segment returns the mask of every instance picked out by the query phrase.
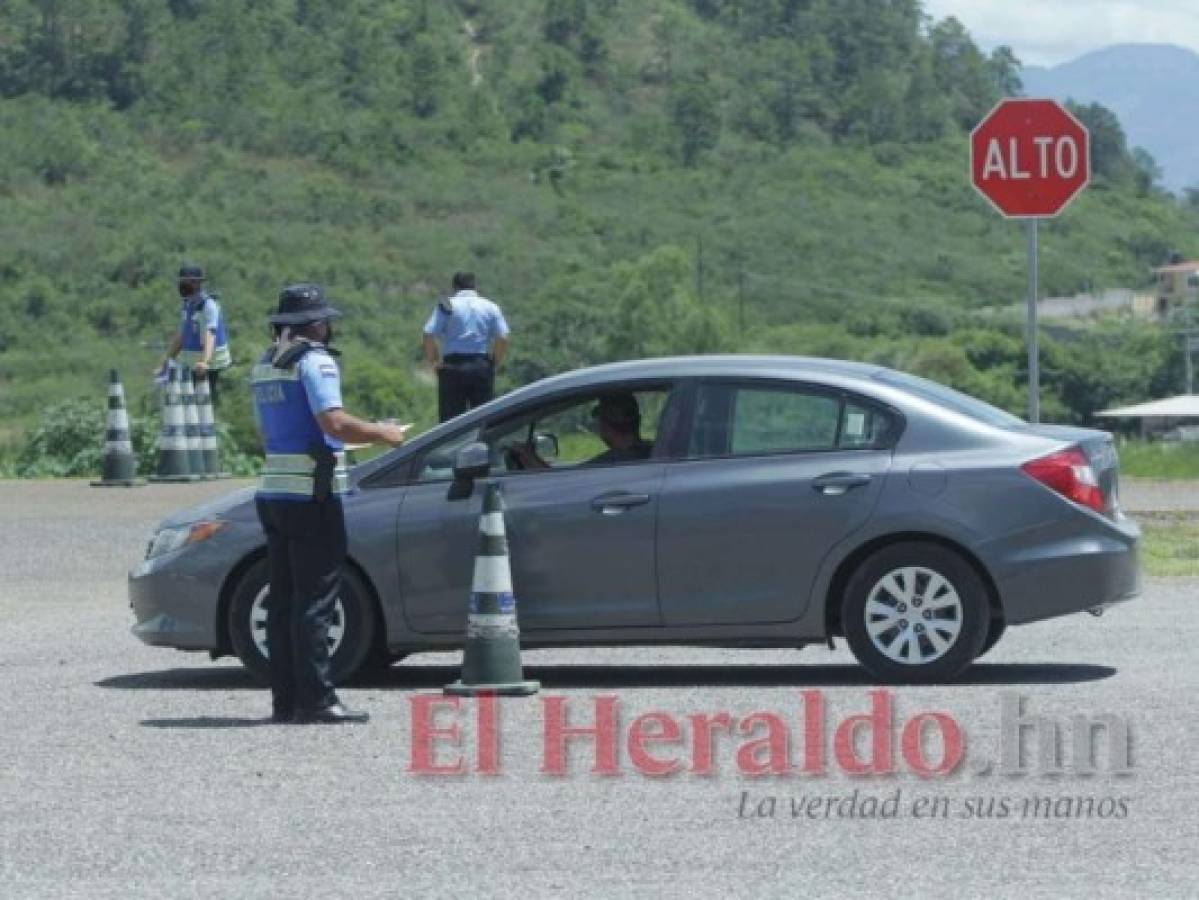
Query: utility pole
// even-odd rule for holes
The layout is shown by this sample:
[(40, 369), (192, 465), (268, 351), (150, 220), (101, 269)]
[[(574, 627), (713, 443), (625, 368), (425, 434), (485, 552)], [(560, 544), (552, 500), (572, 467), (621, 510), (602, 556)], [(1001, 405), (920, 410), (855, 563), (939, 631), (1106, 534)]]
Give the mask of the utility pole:
[(1182, 338), (1186, 394), (1195, 394), (1193, 353), (1199, 352), (1199, 329), (1196, 325), (1194, 314), (1195, 306), (1190, 296), (1185, 296), (1181, 305), (1174, 313), (1172, 317), (1176, 325), (1173, 332)]
[(1185, 338), (1184, 349), (1186, 392), (1189, 396), (1194, 393), (1193, 386), (1193, 366), (1191, 354), (1193, 349), (1192, 342), (1195, 339), (1188, 333)]
[(1195, 351), (1199, 351), (1199, 331), (1195, 327), (1192, 306), (1184, 306), (1184, 316), (1183, 343), (1186, 391), (1187, 395), (1194, 394), (1194, 367), (1192, 355)]
[(702, 235), (697, 235), (696, 240), (696, 291), (698, 299), (702, 300), (704, 297), (704, 279), (703, 246)]

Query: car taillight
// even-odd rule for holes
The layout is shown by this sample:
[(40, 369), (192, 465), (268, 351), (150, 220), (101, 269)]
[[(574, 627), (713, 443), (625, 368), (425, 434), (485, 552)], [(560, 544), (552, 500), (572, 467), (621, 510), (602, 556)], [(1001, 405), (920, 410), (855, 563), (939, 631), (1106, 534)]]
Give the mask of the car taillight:
[(1105, 511), (1105, 502), (1094, 470), (1087, 456), (1079, 447), (1071, 447), (1022, 464), (1022, 470), (1031, 477), (1069, 499), (1100, 513)]

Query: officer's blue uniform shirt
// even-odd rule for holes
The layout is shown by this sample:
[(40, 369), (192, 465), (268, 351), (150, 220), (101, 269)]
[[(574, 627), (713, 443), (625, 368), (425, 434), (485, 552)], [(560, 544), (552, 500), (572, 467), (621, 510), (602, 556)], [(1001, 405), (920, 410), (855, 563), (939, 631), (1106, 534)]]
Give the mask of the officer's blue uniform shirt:
[[(340, 373), (336, 362), (322, 347), (309, 349), (291, 369), (278, 369), (273, 366), (274, 348), (266, 353), (255, 367), (252, 375), (254, 408), (267, 459), (258, 495), (278, 499), (300, 499), (312, 496), (311, 461), (307, 457), (309, 449), (322, 443), (334, 451), (343, 451), (344, 443), (322, 432), (316, 418), (317, 414), (342, 407)], [(333, 491), (340, 493), (345, 491), (345, 459), (339, 459)]]
[(212, 364), (217, 369), (226, 367), (229, 363), (227, 333), (219, 305), (215, 299), (206, 293), (201, 293), (195, 297), (181, 299), (180, 328), (181, 349), (192, 354), (198, 354), (203, 351), (203, 336), (206, 331), (214, 332), (215, 337)]
[[(342, 407), (340, 373), (336, 361), (324, 350), (315, 349), (307, 353), (297, 365), (308, 402), (313, 415)], [(340, 448), (342, 443), (325, 435), (331, 446)]]
[[(443, 356), (454, 354), (488, 354), (493, 339), (508, 337), (509, 328), (498, 305), (472, 290), (463, 290), (439, 304), (434, 309), (424, 328), (424, 334), (441, 338)], [(449, 305), (452, 311), (447, 314), (442, 305)]]

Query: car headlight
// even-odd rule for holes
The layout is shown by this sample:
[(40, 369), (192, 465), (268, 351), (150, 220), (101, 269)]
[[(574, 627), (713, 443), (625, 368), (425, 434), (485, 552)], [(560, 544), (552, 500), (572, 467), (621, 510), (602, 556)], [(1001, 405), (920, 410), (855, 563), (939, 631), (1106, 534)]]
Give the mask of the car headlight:
[(155, 533), (150, 542), (145, 558), (149, 560), (178, 550), (188, 545), (203, 542), (225, 526), (225, 522), (217, 520), (197, 522), (187, 526), (164, 528)]

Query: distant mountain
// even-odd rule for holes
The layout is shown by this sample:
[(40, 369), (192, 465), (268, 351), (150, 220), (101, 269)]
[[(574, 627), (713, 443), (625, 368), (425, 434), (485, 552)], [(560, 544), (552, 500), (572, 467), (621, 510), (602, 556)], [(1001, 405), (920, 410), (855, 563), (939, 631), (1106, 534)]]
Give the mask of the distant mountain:
[(1175, 193), (1188, 186), (1199, 186), (1199, 116), (1195, 116), (1195, 105), (1199, 92), (1199, 54), (1178, 46), (1158, 44), (1131, 44), (1110, 46), (1053, 68), (1025, 67), (1022, 73), (1026, 95), (1089, 103), (1097, 101), (1115, 112), (1123, 125), (1130, 147), (1141, 146), (1150, 152), (1164, 171), (1163, 183)]

